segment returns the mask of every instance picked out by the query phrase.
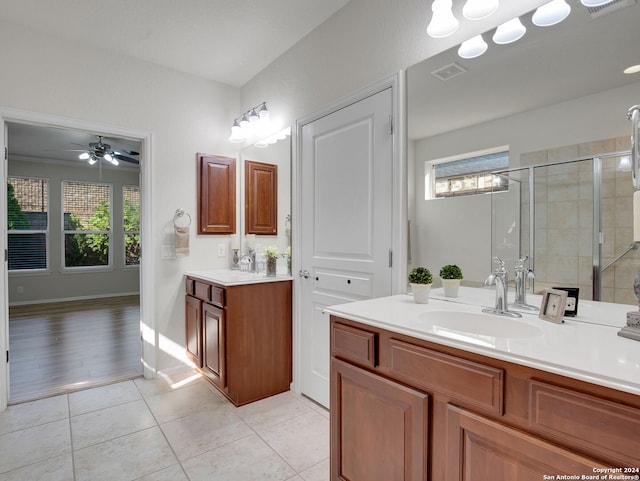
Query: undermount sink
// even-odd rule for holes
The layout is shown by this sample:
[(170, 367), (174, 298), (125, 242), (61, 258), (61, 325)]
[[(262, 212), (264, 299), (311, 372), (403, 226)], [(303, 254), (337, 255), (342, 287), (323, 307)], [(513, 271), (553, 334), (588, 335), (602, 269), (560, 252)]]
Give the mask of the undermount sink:
[(516, 320), (508, 318), (503, 318), (496, 315), (478, 313), (455, 311), (435, 311), (421, 314), (421, 318), (434, 324), (434, 327), (468, 334), (498, 338), (520, 338), (533, 337), (541, 334), (542, 332), (538, 327)]

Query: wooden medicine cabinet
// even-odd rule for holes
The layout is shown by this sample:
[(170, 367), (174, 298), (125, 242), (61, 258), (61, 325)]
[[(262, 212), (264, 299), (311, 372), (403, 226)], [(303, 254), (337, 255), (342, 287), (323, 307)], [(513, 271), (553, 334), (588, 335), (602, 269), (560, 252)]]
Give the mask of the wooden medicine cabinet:
[(236, 233), (236, 170), (234, 158), (198, 153), (197, 157), (198, 167), (198, 234), (210, 234), (219, 235)]
[(277, 235), (277, 214), (278, 210), (277, 201), (277, 165), (269, 164), (246, 160), (245, 165), (245, 234), (270, 235)]

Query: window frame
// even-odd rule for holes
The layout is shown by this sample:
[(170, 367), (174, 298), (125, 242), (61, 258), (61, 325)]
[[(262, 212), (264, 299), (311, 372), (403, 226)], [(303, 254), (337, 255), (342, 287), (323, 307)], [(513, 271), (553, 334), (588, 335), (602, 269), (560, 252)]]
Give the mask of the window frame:
[(508, 145), (504, 145), (493, 148), (469, 152), (462, 154), (436, 159), (424, 161), (425, 170), (424, 175), (425, 181), (424, 200), (438, 200), (442, 199), (455, 198), (494, 193), (505, 191), (505, 188), (498, 191), (490, 189), (479, 192), (472, 192), (449, 195), (436, 195), (436, 186), (435, 169), (436, 165), (448, 163), (506, 152), (508, 156), (509, 160), (507, 167), (498, 170), (494, 169), (466, 174), (461, 174), (455, 177), (451, 176), (447, 179), (453, 179), (457, 177), (462, 178), (466, 176), (478, 176), (490, 174), (494, 172), (500, 172), (511, 168), (510, 161), (510, 150)]
[(122, 265), (124, 269), (139, 269), (140, 265), (142, 261), (142, 254), (140, 251), (140, 259), (138, 264), (126, 264), (126, 243), (127, 235), (134, 234), (140, 235), (141, 220), (139, 224), (138, 230), (134, 231), (133, 230), (129, 231), (125, 230), (124, 220), (125, 206), (125, 189), (134, 187), (138, 190), (139, 202), (139, 211), (141, 216), (141, 195), (140, 185), (136, 184), (122, 184), (121, 188), (122, 200), (122, 235), (123, 233), (122, 241), (122, 247), (123, 251), (122, 256)]
[(8, 256), (7, 259), (7, 271), (8, 275), (37, 275), (50, 272), (51, 266), (51, 251), (50, 238), (51, 220), (50, 216), (51, 184), (51, 179), (47, 177), (40, 177), (25, 175), (7, 175), (6, 181), (8, 185), (10, 178), (16, 178), (46, 181), (47, 185), (46, 201), (47, 209), (47, 226), (46, 230), (9, 230), (7, 218), (7, 257), (9, 250), (9, 236), (12, 234), (37, 234), (44, 233), (45, 237), (45, 245), (46, 267), (34, 269), (10, 269), (8, 263)]
[[(96, 271), (111, 271), (115, 270), (113, 260), (113, 195), (114, 187), (113, 183), (99, 182), (74, 179), (61, 179), (60, 184), (61, 188), (60, 193), (61, 213), (60, 211), (61, 231), (61, 256), (60, 261), (61, 272), (66, 273), (74, 273)], [(64, 206), (65, 200), (65, 183), (84, 184), (106, 186), (109, 188), (109, 231), (69, 231), (65, 229), (65, 210)], [(109, 250), (108, 251), (108, 263), (105, 265), (79, 266), (66, 266), (66, 234), (83, 234), (90, 235), (94, 234), (103, 235), (108, 235)]]

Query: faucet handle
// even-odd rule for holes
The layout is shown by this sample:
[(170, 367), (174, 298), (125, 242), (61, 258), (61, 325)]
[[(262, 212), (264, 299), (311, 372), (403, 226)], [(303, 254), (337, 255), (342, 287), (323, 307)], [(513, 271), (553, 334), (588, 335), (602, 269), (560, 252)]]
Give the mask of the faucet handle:
[(501, 273), (506, 272), (505, 263), (503, 260), (496, 256), (495, 258), (494, 256), (494, 262), (496, 265), (496, 271), (494, 272), (498, 272)]
[(524, 264), (528, 258), (528, 255), (525, 255), (519, 259), (515, 266), (515, 270), (525, 270)]

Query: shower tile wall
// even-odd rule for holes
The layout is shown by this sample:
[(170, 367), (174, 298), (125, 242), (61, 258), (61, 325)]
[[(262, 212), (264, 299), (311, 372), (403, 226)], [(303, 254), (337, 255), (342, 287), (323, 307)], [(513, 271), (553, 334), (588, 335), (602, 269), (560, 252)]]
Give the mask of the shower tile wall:
[[(535, 291), (540, 293), (545, 287), (558, 286), (579, 286), (581, 299), (590, 299), (592, 295), (593, 191), (593, 166), (590, 160), (535, 168)], [(619, 170), (618, 159), (607, 159), (603, 161), (601, 193), (601, 219), (604, 243), (601, 247), (601, 266), (605, 266), (628, 247), (632, 240), (632, 188), (630, 170)], [(593, 142), (528, 153), (521, 156), (521, 167), (549, 164), (630, 149), (629, 137), (621, 137)], [(602, 274), (601, 301), (637, 304), (632, 288), (633, 279), (640, 268), (640, 249), (631, 252)], [(522, 218), (528, 218), (528, 190), (523, 189)], [(523, 229), (522, 246), (529, 246), (528, 229)]]

